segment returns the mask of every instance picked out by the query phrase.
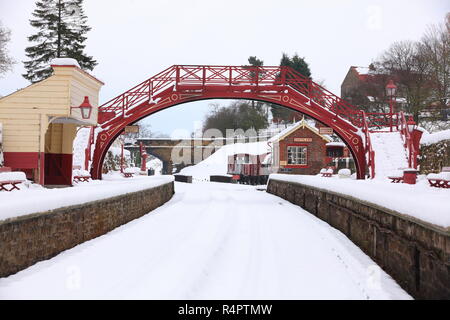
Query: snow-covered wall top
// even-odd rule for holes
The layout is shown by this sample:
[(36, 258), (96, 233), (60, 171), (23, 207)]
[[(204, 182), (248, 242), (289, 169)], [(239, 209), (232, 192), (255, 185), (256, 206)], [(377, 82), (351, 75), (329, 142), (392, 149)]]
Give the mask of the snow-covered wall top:
[(421, 144), (423, 145), (427, 145), (437, 143), (444, 140), (450, 140), (450, 129), (446, 129), (448, 130), (445, 130), (433, 133), (424, 133), (421, 139)]
[(55, 58), (50, 61), (50, 65), (57, 65), (61, 66), (61, 65), (65, 66), (69, 65), (78, 67), (79, 69), (80, 67), (79, 63), (75, 59), (71, 58)]
[(270, 179), (303, 184), (359, 199), (397, 212), (432, 224), (446, 228), (450, 228), (450, 212), (448, 202), (450, 198), (450, 189), (431, 188), (426, 180), (420, 180), (416, 185), (402, 184), (392, 184), (386, 178), (385, 181), (375, 180), (355, 180), (349, 179), (327, 178), (316, 176), (299, 175), (277, 174), (271, 174)]

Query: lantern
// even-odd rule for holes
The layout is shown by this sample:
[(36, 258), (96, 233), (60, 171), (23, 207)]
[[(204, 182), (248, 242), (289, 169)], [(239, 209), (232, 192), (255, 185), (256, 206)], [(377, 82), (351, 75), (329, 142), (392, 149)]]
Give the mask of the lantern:
[(417, 127), (417, 125), (415, 121), (414, 121), (412, 116), (410, 116), (407, 122), (408, 130), (411, 134)]
[(386, 86), (386, 95), (391, 98), (396, 96), (397, 88), (397, 87), (393, 81), (394, 80), (389, 80), (388, 84)]
[(88, 96), (85, 96), (84, 99), (83, 103), (79, 106), (79, 108), (81, 111), (81, 115), (83, 119), (89, 119), (91, 115), (93, 106), (90, 104)]

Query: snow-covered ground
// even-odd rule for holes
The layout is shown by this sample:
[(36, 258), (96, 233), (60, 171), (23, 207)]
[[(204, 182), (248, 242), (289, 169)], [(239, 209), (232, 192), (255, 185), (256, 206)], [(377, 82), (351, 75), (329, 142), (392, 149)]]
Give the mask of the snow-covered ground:
[(80, 204), (88, 202), (102, 199), (126, 193), (133, 192), (163, 184), (173, 180), (173, 176), (160, 176), (156, 177), (138, 176), (131, 178), (125, 178), (117, 173), (108, 175), (104, 175), (102, 180), (95, 180), (88, 182), (81, 182), (72, 187), (56, 189), (47, 189), (35, 184), (31, 184), (29, 188), (20, 184), (21, 191), (5, 192), (0, 192), (0, 221), (13, 217), (50, 210), (57, 208)]
[(262, 142), (244, 143), (228, 144), (222, 147), (207, 158), (199, 163), (182, 169), (179, 174), (192, 176), (194, 181), (209, 181), (210, 175), (226, 175), (227, 173), (228, 156), (239, 153), (262, 154), (272, 151), (270, 146), (269, 146), (267, 141), (260, 141)]
[(92, 299), (99, 298), (114, 299), (118, 298), (181, 299), (411, 299), (402, 289), (367, 256), (341, 233), (295, 205), (249, 186), (214, 183), (202, 183), (186, 184), (176, 183), (176, 193), (173, 199), (150, 214), (124, 225), (105, 235), (68, 250), (49, 260), (41, 262), (15, 275), (0, 280), (0, 299)]
[(87, 148), (89, 139), (90, 132), (90, 128), (80, 128), (78, 131), (73, 144), (73, 165), (78, 166), (79, 166), (84, 169), (85, 159), (85, 149)]
[(394, 132), (390, 133), (371, 133), (370, 136), (374, 152), (375, 152), (375, 179), (384, 179), (390, 175), (394, 175), (400, 171), (408, 167), (407, 157), (401, 136), (399, 132)]
[(439, 132), (431, 133), (424, 132), (422, 137), (421, 140), (421, 144), (425, 145), (432, 144), (445, 140), (450, 140), (450, 129), (446, 130), (440, 131)]
[(155, 175), (162, 175), (163, 163), (160, 159), (156, 158), (154, 158), (147, 161), (146, 167), (147, 165), (147, 169), (153, 169)]
[(450, 228), (450, 189), (436, 188), (430, 187), (424, 176), (420, 176), (417, 184), (412, 185), (401, 183), (396, 184), (389, 183), (387, 179), (383, 180), (360, 180), (332, 178), (326, 178), (319, 176), (272, 174), (269, 179), (296, 182), (316, 187), (360, 199), (421, 220), (439, 226), (446, 228)]

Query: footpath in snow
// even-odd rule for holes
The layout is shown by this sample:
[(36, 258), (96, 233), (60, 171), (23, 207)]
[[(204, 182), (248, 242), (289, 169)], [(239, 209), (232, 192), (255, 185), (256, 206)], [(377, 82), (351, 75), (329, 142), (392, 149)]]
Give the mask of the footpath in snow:
[(233, 184), (207, 183), (175, 184), (176, 193), (170, 201), (145, 216), (124, 225), (105, 235), (63, 252), (51, 260), (41, 262), (15, 275), (0, 280), (0, 299), (227, 299), (411, 299), (400, 287), (366, 255), (341, 233), (302, 209), (266, 192), (258, 191), (253, 187)]
[(426, 179), (419, 180), (417, 184), (412, 185), (401, 183), (397, 184), (389, 183), (387, 179), (383, 180), (360, 180), (332, 178), (326, 178), (319, 176), (271, 174), (270, 179), (295, 182), (311, 186), (360, 199), (418, 219), (445, 228), (450, 228), (450, 189), (434, 188), (430, 187)]
[(155, 177), (139, 176), (131, 178), (124, 178), (119, 174), (113, 175), (104, 175), (102, 180), (95, 180), (88, 182), (79, 183), (72, 187), (56, 189), (47, 189), (40, 186), (32, 184), (29, 189), (21, 185), (21, 191), (5, 192), (0, 192), (0, 221), (6, 219), (33, 213), (42, 212), (53, 209), (75, 205), (116, 196), (149, 188), (154, 187), (173, 181), (173, 176), (159, 176)]
[(407, 157), (401, 136), (399, 132), (387, 133), (371, 133), (370, 136), (373, 149), (375, 153), (375, 179), (382, 179), (394, 174), (408, 167)]

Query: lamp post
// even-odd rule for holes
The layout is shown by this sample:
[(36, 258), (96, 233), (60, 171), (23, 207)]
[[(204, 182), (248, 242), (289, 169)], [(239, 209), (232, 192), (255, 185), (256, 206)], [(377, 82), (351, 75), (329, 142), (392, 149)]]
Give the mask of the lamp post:
[(140, 142), (140, 146), (141, 162), (141, 172), (145, 172), (147, 171), (146, 167), (146, 163), (148, 155), (147, 154), (142, 142)]
[(390, 114), (390, 130), (392, 133), (393, 121), (393, 115), (395, 103), (395, 99), (397, 91), (397, 87), (393, 81), (394, 80), (389, 80), (388, 84), (386, 86), (386, 94), (389, 98)]

